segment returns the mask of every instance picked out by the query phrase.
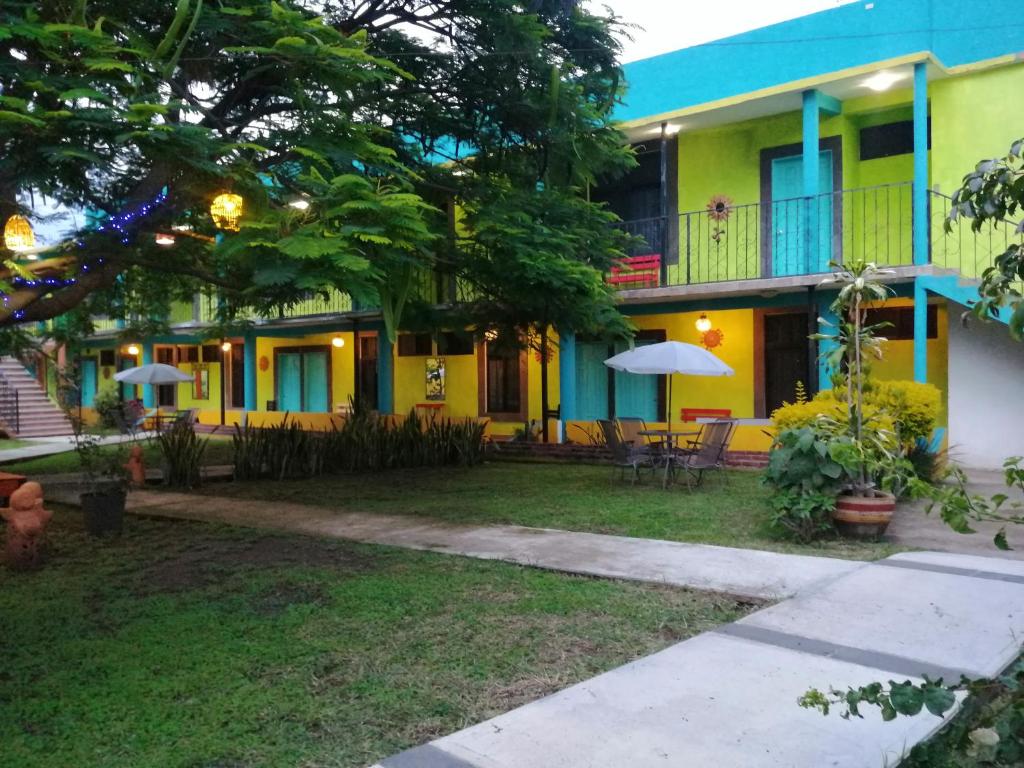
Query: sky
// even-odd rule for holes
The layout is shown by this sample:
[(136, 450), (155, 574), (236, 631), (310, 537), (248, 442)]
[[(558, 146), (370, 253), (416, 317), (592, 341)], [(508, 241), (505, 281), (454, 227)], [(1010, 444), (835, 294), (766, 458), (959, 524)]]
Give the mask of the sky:
[(596, 11), (607, 5), (626, 22), (638, 26), (632, 32), (633, 41), (624, 40), (623, 62), (630, 62), (731, 35), (846, 4), (849, 0), (588, 0), (591, 9)]

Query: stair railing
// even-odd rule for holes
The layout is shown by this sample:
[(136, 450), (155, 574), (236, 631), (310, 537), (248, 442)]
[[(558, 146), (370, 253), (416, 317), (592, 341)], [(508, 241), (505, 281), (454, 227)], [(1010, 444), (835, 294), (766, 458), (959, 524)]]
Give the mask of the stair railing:
[(18, 389), (12, 385), (4, 375), (0, 372), (0, 420), (9, 428), (13, 428), (15, 434), (20, 433), (20, 402)]

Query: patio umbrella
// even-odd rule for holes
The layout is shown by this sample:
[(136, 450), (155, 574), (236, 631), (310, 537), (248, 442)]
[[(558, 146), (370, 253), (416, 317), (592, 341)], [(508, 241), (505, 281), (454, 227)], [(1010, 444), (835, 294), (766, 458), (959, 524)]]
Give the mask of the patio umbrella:
[(192, 377), (176, 368), (167, 364), (153, 363), (123, 370), (114, 374), (114, 379), (119, 382), (129, 384), (143, 384), (160, 385), (191, 381)]
[[(638, 374), (666, 375), (679, 374), (705, 376), (734, 376), (734, 370), (707, 350), (692, 344), (675, 341), (666, 341), (638, 347), (618, 354), (604, 361), (605, 365), (615, 370)], [(672, 418), (672, 386), (668, 386), (668, 429), (671, 430)]]

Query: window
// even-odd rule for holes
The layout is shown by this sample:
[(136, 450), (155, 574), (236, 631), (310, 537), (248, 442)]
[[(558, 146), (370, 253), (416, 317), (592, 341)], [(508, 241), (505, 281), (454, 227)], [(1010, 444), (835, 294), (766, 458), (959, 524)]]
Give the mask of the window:
[[(166, 384), (155, 386), (157, 406), (173, 408), (176, 407), (177, 384)], [(167, 365), (176, 366), (176, 348), (172, 346), (154, 346), (154, 353), (156, 362)]]
[(199, 348), (195, 346), (179, 346), (177, 349), (178, 361), (184, 363), (195, 363), (199, 362)]
[(485, 345), (485, 413), (516, 414), (519, 419), (522, 409), (523, 401), (521, 368), (519, 351), (515, 349), (504, 349), (499, 346)]
[[(868, 127), (860, 130), (860, 157), (862, 161), (882, 158), (904, 154), (909, 154), (913, 152), (913, 120), (907, 120)], [(928, 125), (928, 148), (931, 149), (931, 122), (929, 118)]]
[(156, 346), (154, 349), (154, 353), (156, 360), (156, 362), (172, 366), (176, 364), (175, 353), (174, 347), (164, 346)]
[(398, 356), (430, 356), (433, 352), (432, 339), (431, 334), (419, 333), (417, 334), (401, 334), (398, 338)]
[(236, 343), (232, 346), (226, 371), (228, 377), (227, 400), (227, 406), (231, 408), (245, 408), (245, 396), (244, 345)]
[(474, 353), (474, 345), (472, 336), (468, 333), (450, 332), (443, 332), (438, 338), (438, 353), (444, 355), (470, 355)]
[(220, 349), (219, 345), (213, 344), (211, 345), (206, 345), (202, 346), (202, 362), (220, 362)]
[[(913, 307), (899, 307), (868, 310), (865, 321), (869, 324), (889, 323), (889, 325), (878, 330), (877, 334), (892, 341), (904, 341), (913, 340), (914, 330), (914, 312)], [(935, 339), (938, 335), (938, 326), (937, 307), (931, 304), (927, 309), (926, 333), (928, 339)]]
[(110, 349), (100, 350), (100, 366), (115, 366), (115, 351)]

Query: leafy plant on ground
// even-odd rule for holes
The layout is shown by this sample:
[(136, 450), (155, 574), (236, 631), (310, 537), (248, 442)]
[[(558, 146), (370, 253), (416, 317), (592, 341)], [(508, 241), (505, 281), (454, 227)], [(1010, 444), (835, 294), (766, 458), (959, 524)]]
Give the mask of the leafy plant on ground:
[(202, 460), (209, 443), (209, 439), (200, 439), (193, 430), (192, 425), (182, 422), (178, 422), (157, 435), (156, 440), (160, 450), (164, 468), (164, 484), (169, 487), (184, 488), (192, 488), (200, 483)]
[(810, 426), (784, 430), (776, 437), (769, 455), (769, 462), (764, 475), (764, 481), (773, 491), (770, 503), (773, 510), (772, 525), (788, 532), (803, 543), (832, 530), (831, 514), (835, 507), (836, 495), (848, 473), (849, 452), (844, 450), (853, 440), (848, 437), (824, 434)]

